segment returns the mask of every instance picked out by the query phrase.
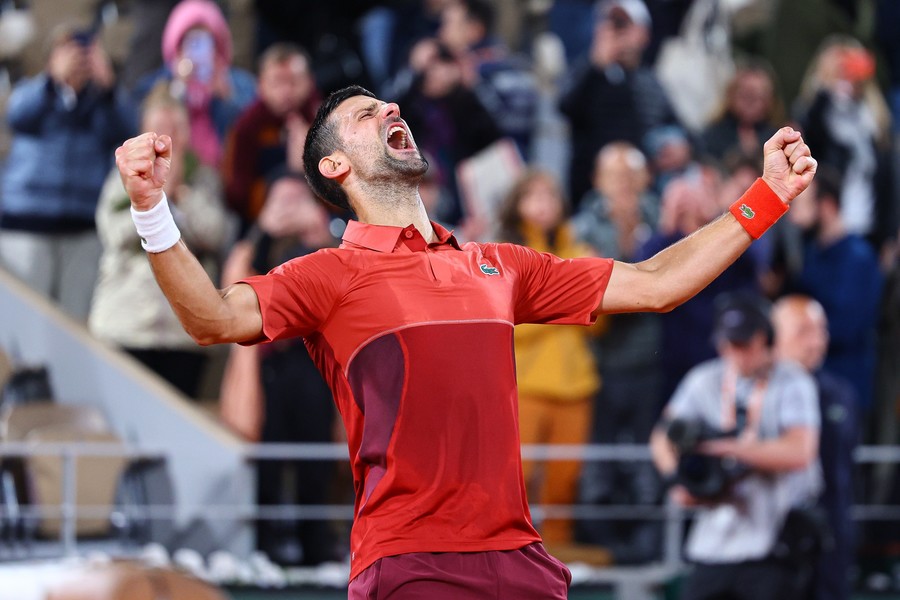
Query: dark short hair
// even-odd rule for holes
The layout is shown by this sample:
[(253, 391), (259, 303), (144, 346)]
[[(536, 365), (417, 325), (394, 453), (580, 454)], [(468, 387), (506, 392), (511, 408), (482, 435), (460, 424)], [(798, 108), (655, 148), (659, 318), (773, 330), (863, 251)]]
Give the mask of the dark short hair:
[(265, 49), (258, 59), (257, 71), (260, 72), (266, 67), (272, 64), (279, 64), (284, 63), (295, 57), (303, 58), (308, 68), (311, 67), (312, 62), (309, 54), (299, 45), (289, 42), (276, 42)]
[(713, 331), (713, 343), (724, 341), (738, 345), (747, 343), (753, 336), (759, 333), (764, 333), (767, 346), (771, 346), (774, 341), (774, 329), (770, 320), (771, 308), (771, 303), (764, 297), (754, 292), (744, 290), (720, 293), (714, 300), (715, 319)]
[(329, 118), (332, 112), (344, 101), (355, 96), (365, 96), (375, 99), (377, 95), (359, 85), (351, 85), (331, 93), (321, 105), (307, 134), (304, 147), (303, 163), (307, 181), (315, 194), (328, 203), (345, 210), (351, 210), (348, 196), (339, 183), (322, 175), (319, 171), (318, 165), (321, 159), (340, 147), (341, 143), (333, 124)]
[(484, 27), (486, 37), (492, 34), (495, 21), (495, 14), (493, 6), (485, 0), (460, 0), (460, 4), (464, 7), (468, 18), (480, 24)]

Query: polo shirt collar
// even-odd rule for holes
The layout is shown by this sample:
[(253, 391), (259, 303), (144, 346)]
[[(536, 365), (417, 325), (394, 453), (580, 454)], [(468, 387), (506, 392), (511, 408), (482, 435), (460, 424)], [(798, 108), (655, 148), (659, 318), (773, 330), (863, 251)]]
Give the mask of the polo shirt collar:
[[(411, 225), (406, 227), (367, 224), (351, 219), (348, 223), (342, 238), (346, 242), (372, 250), (384, 253), (392, 253), (406, 230), (412, 230), (421, 238), (420, 234)], [(431, 221), (432, 226), (438, 239), (438, 244), (444, 244), (448, 243), (458, 250), (461, 249), (453, 233), (435, 222)]]

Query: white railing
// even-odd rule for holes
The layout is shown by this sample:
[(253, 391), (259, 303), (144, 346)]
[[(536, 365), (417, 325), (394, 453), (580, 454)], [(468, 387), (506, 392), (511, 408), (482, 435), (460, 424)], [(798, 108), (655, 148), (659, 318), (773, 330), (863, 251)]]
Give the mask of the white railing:
[[(123, 510), (130, 516), (145, 519), (175, 519), (176, 505), (140, 505), (121, 507), (77, 505), (77, 457), (115, 456), (133, 459), (171, 459), (178, 454), (178, 444), (162, 449), (149, 449), (114, 443), (0, 443), (0, 459), (11, 457), (58, 456), (62, 458), (62, 500), (58, 505), (0, 506), (0, 523), (12, 516), (30, 518), (59, 518), (62, 522), (59, 539), (61, 554), (68, 555), (77, 553), (78, 544), (76, 524), (78, 520), (108, 516), (112, 508)], [(532, 514), (536, 521), (547, 518), (610, 519), (620, 518), (664, 521), (663, 562), (639, 567), (592, 569), (585, 582), (615, 585), (617, 598), (639, 600), (652, 597), (652, 589), (670, 579), (682, 569), (681, 550), (684, 522), (690, 511), (671, 505), (532, 505)], [(204, 517), (213, 520), (353, 520), (353, 505), (289, 505), (269, 506), (220, 504), (192, 508), (202, 511)], [(577, 460), (584, 461), (640, 462), (652, 460), (647, 445), (522, 445), (522, 459), (541, 461)], [(307, 444), (258, 444), (245, 446), (244, 456), (247, 461), (274, 460), (348, 460), (347, 445), (336, 443), (311, 443)], [(856, 463), (900, 463), (900, 446), (864, 446), (856, 450)], [(858, 504), (851, 512), (855, 520), (900, 520), (900, 506)]]

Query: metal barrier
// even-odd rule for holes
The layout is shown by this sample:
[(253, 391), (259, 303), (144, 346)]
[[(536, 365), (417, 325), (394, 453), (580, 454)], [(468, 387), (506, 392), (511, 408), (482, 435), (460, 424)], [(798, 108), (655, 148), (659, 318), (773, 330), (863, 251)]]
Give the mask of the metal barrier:
[[(682, 571), (681, 547), (685, 520), (691, 511), (669, 504), (657, 506), (532, 505), (532, 514), (535, 519), (569, 517), (587, 519), (635, 518), (665, 521), (663, 562), (644, 566), (596, 568), (582, 574), (582, 583), (613, 584), (619, 600), (645, 600), (653, 597), (653, 589), (669, 580)], [(62, 502), (55, 506), (0, 507), (0, 521), (10, 517), (13, 509), (18, 516), (60, 518), (63, 522), (60, 538), (61, 553), (68, 556), (77, 552), (76, 523), (78, 519), (110, 514), (110, 506), (77, 506), (77, 457), (118, 456), (134, 459), (167, 459), (177, 455), (177, 443), (164, 449), (149, 449), (114, 443), (0, 443), (0, 457), (60, 456), (63, 461)], [(296, 505), (264, 506), (249, 505), (210, 505), (199, 507), (207, 519), (254, 520), (353, 520), (353, 505)], [(647, 445), (522, 445), (523, 460), (550, 461), (575, 460), (585, 461), (639, 462), (652, 460)], [(307, 444), (258, 444), (245, 446), (244, 458), (249, 461), (270, 460), (348, 460), (347, 445), (338, 443), (311, 443)], [(865, 446), (858, 449), (854, 458), (858, 464), (900, 463), (900, 446)], [(857, 520), (900, 520), (900, 505), (856, 505), (852, 517)], [(127, 508), (131, 514), (148, 519), (173, 519), (176, 511), (175, 505), (141, 505)]]

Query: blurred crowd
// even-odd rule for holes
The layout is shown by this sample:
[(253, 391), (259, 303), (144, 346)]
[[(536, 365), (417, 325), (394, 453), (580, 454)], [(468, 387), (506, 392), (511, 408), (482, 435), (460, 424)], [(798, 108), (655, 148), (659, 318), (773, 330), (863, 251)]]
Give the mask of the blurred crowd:
[[(781, 221), (704, 291), (669, 314), (607, 315), (591, 328), (523, 326), (516, 330), (522, 443), (647, 443), (664, 407), (689, 371), (721, 353), (714, 331), (725, 294), (743, 293), (771, 303), (799, 294), (821, 306), (828, 330), (821, 368), (844, 381), (852, 402), (838, 412), (822, 409), (821, 418), (851, 423), (850, 443), (896, 444), (900, 392), (900, 153), (900, 4), (890, 0), (401, 0), (313, 3), (276, 0), (77, 0), (12, 0), (0, 4), (0, 94), (6, 126), (0, 139), (0, 264), (58, 304), (102, 341), (129, 353), (189, 397), (216, 396), (224, 423), (249, 440), (287, 442), (336, 440), (334, 410), (301, 342), (260, 348), (232, 347), (213, 387), (203, 385), (212, 355), (189, 340), (157, 288), (129, 215), (129, 202), (113, 165), (113, 150), (126, 138), (145, 130), (171, 135), (175, 154), (166, 192), (184, 239), (222, 286), (302, 254), (338, 244), (349, 214), (316, 201), (303, 178), (302, 144), (318, 105), (328, 93), (351, 83), (362, 84), (387, 101), (395, 101), (431, 165), (420, 192), (432, 218), (454, 229), (459, 241), (512, 241), (567, 257), (599, 255), (633, 263), (642, 260), (720, 216), (760, 176), (764, 142), (781, 126), (800, 128), (820, 166), (815, 181)], [(659, 504), (664, 483), (650, 464), (555, 462), (525, 464), (532, 500), (552, 504)], [(652, 523), (549, 519), (540, 525), (547, 545), (595, 544), (618, 564), (652, 561), (661, 552), (660, 530)], [(260, 471), (259, 502), (321, 504), (347, 484), (334, 464), (275, 464)], [(261, 525), (260, 544), (280, 561), (314, 563), (341, 557), (340, 533), (316, 525)], [(900, 501), (900, 484), (882, 469), (852, 485), (875, 502)]]

